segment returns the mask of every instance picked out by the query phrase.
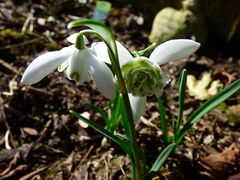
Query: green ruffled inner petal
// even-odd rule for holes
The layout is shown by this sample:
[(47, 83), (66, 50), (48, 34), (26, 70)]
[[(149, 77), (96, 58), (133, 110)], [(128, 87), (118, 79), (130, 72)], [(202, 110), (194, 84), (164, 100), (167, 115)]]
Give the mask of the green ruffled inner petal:
[(136, 58), (132, 61), (122, 66), (122, 72), (124, 80), (128, 89), (129, 93), (131, 93), (135, 96), (150, 96), (162, 90), (164, 85), (163, 82), (163, 74), (159, 66), (156, 64), (148, 60), (148, 58), (144, 57), (139, 57), (137, 58)]

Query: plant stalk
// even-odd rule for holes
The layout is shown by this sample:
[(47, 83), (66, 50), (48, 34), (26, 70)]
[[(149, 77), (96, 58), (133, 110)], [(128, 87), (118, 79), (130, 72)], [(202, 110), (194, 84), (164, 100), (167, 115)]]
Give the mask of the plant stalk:
[(133, 180), (144, 180), (145, 178), (145, 168), (143, 164), (140, 159), (139, 148), (138, 144), (137, 143), (137, 138), (135, 129), (134, 120), (131, 109), (131, 107), (128, 95), (127, 89), (124, 82), (121, 72), (120, 68), (116, 68), (115, 71), (119, 84), (120, 89), (122, 94), (125, 110), (128, 118), (128, 121), (127, 121), (130, 128), (131, 138), (132, 151), (134, 160), (134, 162), (132, 162), (132, 174)]
[(118, 59), (118, 57), (113, 57), (109, 59), (111, 59), (114, 71), (117, 78), (119, 87), (122, 94), (123, 101), (125, 109), (125, 110), (128, 120), (127, 122), (129, 127), (131, 139), (130, 138), (131, 143), (133, 159), (131, 157), (132, 165), (132, 179), (135, 180), (144, 180), (145, 178), (145, 167), (141, 160), (140, 154), (139, 151), (140, 151), (139, 147), (137, 143), (137, 138), (135, 129), (134, 120), (132, 112), (130, 103), (127, 89), (124, 81), (122, 75)]

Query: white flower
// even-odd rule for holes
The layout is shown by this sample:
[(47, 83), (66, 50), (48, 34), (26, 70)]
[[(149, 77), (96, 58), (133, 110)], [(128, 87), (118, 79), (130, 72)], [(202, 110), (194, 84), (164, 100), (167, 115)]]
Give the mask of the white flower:
[[(200, 46), (200, 44), (194, 41), (186, 39), (179, 39), (177, 40), (171, 40), (164, 43), (155, 48), (149, 57), (150, 58), (142, 57), (133, 58), (130, 52), (120, 43), (116, 42), (117, 46), (120, 66), (122, 67), (124, 80), (128, 89), (131, 93), (129, 93), (129, 97), (132, 110), (135, 121), (138, 121), (143, 113), (146, 105), (146, 95), (154, 95), (159, 96), (162, 94), (163, 88), (167, 83), (168, 79), (166, 77), (163, 73), (159, 66), (160, 65), (173, 61), (179, 60), (188, 56), (194, 53)], [(98, 58), (103, 60), (108, 63), (110, 63), (110, 58), (109, 58), (106, 45), (102, 42), (92, 43), (92, 48), (95, 52)], [(140, 62), (147, 63), (149, 69), (140, 68)], [(141, 77), (138, 83), (137, 77)], [(134, 90), (134, 84), (137, 84)]]
[[(65, 70), (66, 74), (69, 79), (78, 81), (81, 83), (88, 81), (92, 79), (94, 80), (100, 92), (106, 97), (111, 99), (115, 97), (115, 86), (114, 79), (113, 75), (111, 71), (105, 63), (97, 58), (95, 54), (91, 49), (86, 47), (82, 49), (77, 49), (73, 44), (71, 46), (63, 48), (58, 51), (48, 52), (36, 58), (27, 68), (22, 76), (21, 83), (28, 84), (33, 84), (38, 82), (57, 68), (61, 72)], [(74, 43), (76, 39), (76, 35), (74, 34), (67, 39), (71, 42)], [(87, 43), (87, 39), (84, 39), (84, 42)]]

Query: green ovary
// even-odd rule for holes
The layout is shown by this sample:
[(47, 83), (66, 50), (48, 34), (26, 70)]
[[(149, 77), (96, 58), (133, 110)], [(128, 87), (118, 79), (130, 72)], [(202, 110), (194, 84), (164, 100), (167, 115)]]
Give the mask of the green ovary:
[(130, 94), (131, 93), (136, 96), (150, 96), (162, 90), (163, 86), (163, 75), (161, 70), (159, 66), (156, 64), (150, 61), (145, 57), (137, 57), (132, 61), (122, 66), (122, 74), (128, 90)]

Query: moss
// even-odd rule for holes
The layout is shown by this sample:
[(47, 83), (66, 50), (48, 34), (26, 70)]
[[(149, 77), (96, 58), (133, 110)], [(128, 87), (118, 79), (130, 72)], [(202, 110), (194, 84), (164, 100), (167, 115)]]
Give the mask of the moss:
[(58, 48), (58, 44), (54, 42), (50, 42), (42, 38), (40, 38), (33, 34), (29, 34), (20, 32), (13, 29), (6, 29), (1, 31), (0, 32), (0, 45), (1, 43), (0, 52), (0, 58), (5, 59), (10, 61), (15, 59), (16, 56), (21, 55), (32, 55), (40, 52), (44, 49), (53, 50)]
[(23, 36), (25, 36), (21, 33), (10, 29), (6, 29), (1, 31), (0, 32), (0, 42), (2, 45), (6, 44), (4, 45), (11, 44), (13, 42), (21, 42), (22, 39), (23, 41)]
[(239, 116), (231, 112), (229, 112), (228, 111), (227, 116), (228, 121), (235, 124), (239, 124), (240, 123), (239, 118)]

